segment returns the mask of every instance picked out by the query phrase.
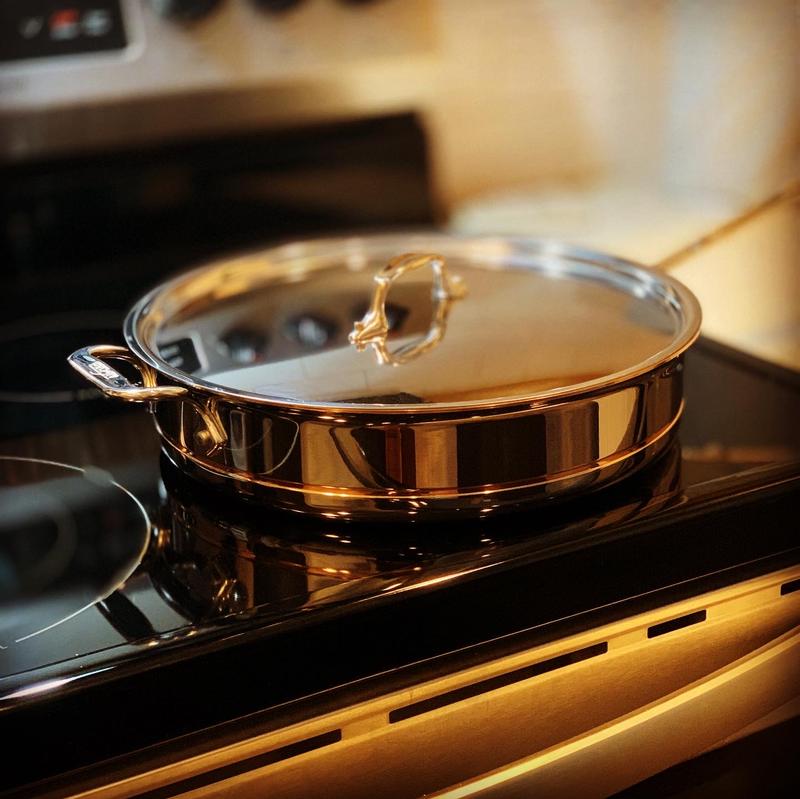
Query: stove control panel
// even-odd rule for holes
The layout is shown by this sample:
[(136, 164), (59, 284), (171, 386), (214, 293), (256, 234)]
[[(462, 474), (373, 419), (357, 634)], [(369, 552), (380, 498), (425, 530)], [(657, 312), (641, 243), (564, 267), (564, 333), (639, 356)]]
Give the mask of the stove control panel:
[(123, 50), (127, 44), (126, 33), (119, 0), (4, 0), (0, 5), (0, 62), (20, 61), (70, 55)]
[(134, 147), (147, 142), (252, 129), (414, 111), (424, 105), (423, 91), (432, 84), (429, 68), (437, 51), (436, 4), (431, 0), (0, 0), (0, 163), (115, 147)]

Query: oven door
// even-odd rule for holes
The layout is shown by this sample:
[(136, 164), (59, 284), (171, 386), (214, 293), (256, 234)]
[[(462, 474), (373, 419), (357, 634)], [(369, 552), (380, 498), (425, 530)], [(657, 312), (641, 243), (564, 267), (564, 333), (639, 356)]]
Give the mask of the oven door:
[[(732, 741), (768, 725), (766, 733), (777, 739), (769, 773), (760, 773), (759, 786), (780, 789), (798, 773), (784, 729), (796, 730), (800, 688), (800, 567), (796, 566), (728, 586), (398, 690), (360, 699), (320, 715), (323, 699), (313, 700), (317, 713), (287, 725), (199, 751), (141, 755), (117, 767), (107, 763), (91, 780), (78, 780), (41, 795), (102, 798), (187, 796), (196, 797), (376, 797), (603, 797), (630, 790), (632, 796), (675, 796), (675, 780), (652, 776), (684, 762), (684, 781), (693, 789), (709, 780), (708, 773), (685, 770), (700, 754), (712, 753), (702, 760), (724, 784), (725, 748), (717, 758), (714, 749)], [(746, 750), (726, 766), (751, 780), (750, 766), (760, 765)]]

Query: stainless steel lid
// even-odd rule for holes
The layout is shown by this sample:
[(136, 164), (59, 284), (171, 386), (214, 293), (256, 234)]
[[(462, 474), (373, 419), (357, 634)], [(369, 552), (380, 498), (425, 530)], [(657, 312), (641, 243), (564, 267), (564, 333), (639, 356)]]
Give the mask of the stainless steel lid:
[(226, 396), (290, 406), (388, 412), (462, 410), (542, 401), (588, 393), (633, 379), (686, 350), (699, 333), (700, 309), (693, 295), (674, 279), (619, 260), (548, 243), (502, 239), (461, 239), (440, 235), (391, 235), (293, 244), (211, 264), (173, 280), (144, 298), (130, 313), (126, 325), (127, 344), (141, 360), (178, 381)]

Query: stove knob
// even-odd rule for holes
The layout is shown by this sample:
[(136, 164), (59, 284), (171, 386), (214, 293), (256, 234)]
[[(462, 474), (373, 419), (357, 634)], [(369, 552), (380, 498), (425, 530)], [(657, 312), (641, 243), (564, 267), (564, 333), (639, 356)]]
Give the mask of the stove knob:
[(253, 4), (261, 10), (271, 12), (279, 12), (286, 11), (300, 4), (303, 0), (252, 0)]
[(166, 18), (184, 21), (191, 21), (203, 17), (219, 5), (220, 0), (150, 0), (152, 6), (157, 13)]

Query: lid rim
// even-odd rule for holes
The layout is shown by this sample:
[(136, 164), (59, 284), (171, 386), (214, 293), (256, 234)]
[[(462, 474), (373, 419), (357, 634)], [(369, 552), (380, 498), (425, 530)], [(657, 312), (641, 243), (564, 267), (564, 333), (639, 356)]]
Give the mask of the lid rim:
[(656, 285), (670, 295), (679, 316), (679, 326), (670, 344), (639, 363), (597, 379), (524, 395), (452, 402), (394, 404), (310, 401), (277, 397), (229, 388), (197, 378), (170, 365), (147, 347), (136, 332), (153, 301), (221, 263), (217, 259), (159, 285), (139, 300), (126, 315), (123, 331), (127, 345), (136, 357), (163, 376), (198, 393), (211, 394), (224, 401), (252, 404), (288, 410), (318, 412), (325, 411), (347, 415), (440, 415), (532, 405), (541, 406), (583, 399), (636, 380), (681, 356), (699, 337), (702, 314), (698, 300), (688, 288), (674, 278), (631, 261), (606, 254), (545, 239), (510, 237), (481, 237), (413, 232), (407, 236), (397, 233), (359, 237), (317, 239), (270, 248), (273, 252), (290, 251), (289, 257), (299, 248), (352, 247), (358, 243), (376, 244), (424, 238), (427, 242), (476, 243), (485, 245), (502, 244), (513, 246), (517, 252), (531, 255), (563, 257), (578, 262), (583, 262), (634, 278), (643, 284)]

